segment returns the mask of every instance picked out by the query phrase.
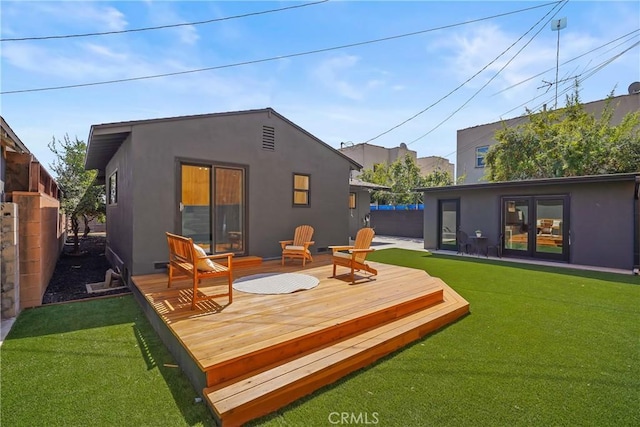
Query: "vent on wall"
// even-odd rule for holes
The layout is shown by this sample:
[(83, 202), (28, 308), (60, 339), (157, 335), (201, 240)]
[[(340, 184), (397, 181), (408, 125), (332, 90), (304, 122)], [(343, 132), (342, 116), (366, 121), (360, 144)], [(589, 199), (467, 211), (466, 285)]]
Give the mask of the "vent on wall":
[(273, 151), (275, 150), (275, 131), (274, 127), (268, 126), (263, 126), (262, 141), (262, 148), (266, 150)]

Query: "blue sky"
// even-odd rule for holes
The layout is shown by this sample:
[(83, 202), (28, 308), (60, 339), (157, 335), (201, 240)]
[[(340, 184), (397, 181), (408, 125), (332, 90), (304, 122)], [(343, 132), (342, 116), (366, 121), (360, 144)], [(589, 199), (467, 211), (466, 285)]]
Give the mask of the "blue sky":
[[(421, 157), (435, 155), (446, 157), (455, 163), (457, 130), (524, 114), (525, 106), (538, 111), (544, 103), (554, 106), (557, 50), (558, 32), (550, 30), (550, 19), (567, 18), (567, 27), (560, 31), (558, 105), (564, 105), (565, 93), (579, 78), (583, 103), (603, 99), (613, 90), (615, 95), (626, 94), (629, 84), (640, 79), (640, 2), (590, 1), (548, 2), (329, 1), (303, 7), (204, 24), (101, 36), (1, 42), (1, 115), (47, 169), (54, 159), (46, 144), (67, 134), (87, 141), (91, 124), (263, 108), (270, 107), (337, 149), (342, 142), (367, 143), (393, 148), (404, 142)], [(17, 2), (1, 1), (1, 39), (116, 31), (224, 18), (305, 4), (310, 2), (169, 1)], [(223, 68), (166, 77), (54, 90), (39, 89), (143, 77), (223, 66)], [(489, 18), (524, 9), (530, 10)]]

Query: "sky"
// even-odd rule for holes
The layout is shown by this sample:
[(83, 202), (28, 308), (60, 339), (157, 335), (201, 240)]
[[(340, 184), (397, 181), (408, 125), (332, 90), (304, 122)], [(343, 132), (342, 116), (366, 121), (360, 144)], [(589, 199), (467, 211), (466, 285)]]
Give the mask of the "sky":
[[(629, 84), (640, 80), (640, 1), (573, 1), (550, 2), (528, 1), (313, 1), (108, 1), (18, 2), (0, 1), (1, 113), (15, 133), (48, 170), (55, 158), (48, 147), (53, 138), (60, 140), (66, 135), (86, 141), (92, 124), (268, 108), (273, 109), (334, 148), (363, 142), (390, 148), (404, 143), (420, 157), (440, 156), (456, 162), (456, 131), (522, 115), (525, 111), (564, 105), (577, 80), (582, 103), (628, 93)], [(551, 26), (566, 17), (566, 27), (555, 31)], [(69, 36), (107, 32), (112, 34), (77, 37)], [(130, 31), (168, 25), (172, 27), (152, 30)]]

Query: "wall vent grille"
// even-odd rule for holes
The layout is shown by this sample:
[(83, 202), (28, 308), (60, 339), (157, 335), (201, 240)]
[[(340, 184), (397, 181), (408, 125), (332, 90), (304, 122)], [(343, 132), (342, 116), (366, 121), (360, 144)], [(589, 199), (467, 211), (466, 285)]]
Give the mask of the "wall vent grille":
[(262, 141), (262, 148), (266, 150), (275, 151), (275, 131), (274, 127), (268, 126), (263, 126)]

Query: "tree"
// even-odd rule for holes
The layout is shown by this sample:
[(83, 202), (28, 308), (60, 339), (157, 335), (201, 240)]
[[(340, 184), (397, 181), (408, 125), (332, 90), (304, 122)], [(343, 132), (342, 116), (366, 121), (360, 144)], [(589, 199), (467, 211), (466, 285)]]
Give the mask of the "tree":
[(56, 158), (50, 167), (56, 176), (56, 180), (62, 191), (61, 206), (71, 224), (71, 230), (74, 236), (74, 253), (79, 253), (79, 218), (84, 217), (86, 230), (88, 228), (88, 219), (103, 216), (105, 212), (105, 193), (104, 186), (93, 186), (97, 171), (93, 170), (89, 171), (84, 169), (84, 158), (86, 150), (85, 142), (76, 138), (74, 142), (66, 134), (61, 142), (54, 137), (48, 147), (55, 154)]
[(486, 157), (488, 172), (487, 178), (491, 181), (502, 181), (557, 177), (593, 175), (612, 173), (637, 172), (640, 168), (640, 112), (628, 113), (618, 125), (611, 125), (614, 109), (612, 93), (608, 96), (605, 106), (599, 117), (586, 111), (580, 102), (577, 84), (574, 94), (567, 96), (566, 107), (559, 110), (541, 111), (536, 113), (526, 110), (529, 121), (518, 126), (497, 131), (495, 137), (498, 143), (491, 147)]
[(449, 173), (438, 169), (425, 177), (422, 176), (420, 169), (411, 155), (407, 155), (403, 158), (399, 158), (390, 165), (382, 164), (375, 165), (373, 169), (365, 169), (359, 178), (364, 181), (386, 186), (390, 187), (390, 191), (382, 190), (372, 192), (372, 199), (382, 204), (419, 204), (422, 200), (422, 193), (413, 191), (415, 188), (447, 185), (453, 184), (453, 180)]

